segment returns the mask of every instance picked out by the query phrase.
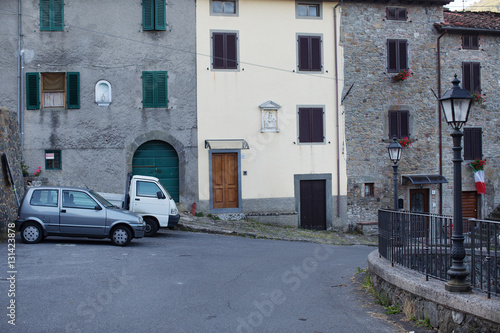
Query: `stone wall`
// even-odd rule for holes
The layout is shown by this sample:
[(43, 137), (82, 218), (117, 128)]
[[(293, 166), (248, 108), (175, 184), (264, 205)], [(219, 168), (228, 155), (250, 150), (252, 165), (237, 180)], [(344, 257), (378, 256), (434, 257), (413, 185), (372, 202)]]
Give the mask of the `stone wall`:
[(407, 318), (430, 325), (440, 333), (448, 333), (452, 332), (459, 333), (473, 332), (492, 333), (500, 333), (500, 303), (498, 298), (493, 295), (489, 299), (485, 294), (478, 291), (467, 293), (450, 292), (445, 290), (445, 282), (430, 278), (426, 280), (425, 275), (397, 265), (392, 266), (390, 260), (380, 257), (378, 251), (374, 251), (368, 255), (368, 266), (371, 282), (375, 292), (385, 299), (389, 300), (392, 305), (397, 305)]
[(370, 279), (377, 293), (382, 294), (390, 299), (391, 305), (397, 305), (407, 318), (424, 322), (429, 325), (438, 330), (439, 333), (446, 333), (453, 332), (458, 333), (479, 332), (498, 333), (500, 329), (497, 324), (486, 319), (482, 318), (444, 306), (435, 302), (426, 299), (418, 295), (413, 294), (387, 282), (376, 275), (372, 273)]
[(14, 180), (14, 184), (10, 183), (10, 178), (7, 171), (7, 166), (3, 157), (2, 160), (2, 165), (0, 169), (0, 235), (4, 235), (8, 223), (14, 221), (17, 216), (17, 210), (18, 206), (16, 196), (20, 201), (24, 193), (21, 169), (21, 165), (22, 157), (19, 130), (16, 114), (4, 108), (0, 108), (0, 156), (4, 154), (6, 155), (12, 174)]

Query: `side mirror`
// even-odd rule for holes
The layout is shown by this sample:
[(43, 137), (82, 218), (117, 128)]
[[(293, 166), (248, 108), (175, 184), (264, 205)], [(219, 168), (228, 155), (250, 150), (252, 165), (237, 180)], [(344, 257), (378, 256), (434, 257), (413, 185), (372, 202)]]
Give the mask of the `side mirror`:
[(158, 191), (157, 194), (157, 198), (160, 199), (165, 199), (166, 197), (163, 193), (162, 191)]
[(93, 208), (98, 211), (103, 209), (102, 208), (102, 207), (99, 206), (99, 205), (97, 205)]

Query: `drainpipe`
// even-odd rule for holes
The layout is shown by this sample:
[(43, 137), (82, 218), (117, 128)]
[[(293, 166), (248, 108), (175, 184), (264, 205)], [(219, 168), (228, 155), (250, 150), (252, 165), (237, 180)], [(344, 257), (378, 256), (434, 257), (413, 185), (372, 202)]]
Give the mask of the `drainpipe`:
[[(439, 142), (439, 174), (442, 176), (443, 172), (442, 141), (442, 132), (441, 109), (441, 104), (438, 100), (438, 109), (437, 107), (438, 115), (438, 120)], [(437, 37), (437, 77), (438, 83), (437, 81), (438, 87), (437, 86), (438, 93), (438, 97), (441, 98), (441, 61), (440, 56), (441, 58), (440, 45), (440, 39), (446, 34), (443, 33)], [(441, 182), (439, 185), (439, 214), (442, 215), (443, 211), (443, 185)]]
[(338, 57), (338, 52), (337, 29), (337, 8), (342, 4), (343, 0), (341, 0), (334, 8), (334, 50), (335, 72), (335, 86), (336, 118), (336, 132), (337, 154), (337, 213), (337, 217), (341, 216), (340, 208), (341, 200), (341, 196), (340, 189), (341, 191), (340, 182), (340, 127), (339, 125), (340, 121), (339, 98), (338, 90), (339, 86), (339, 80)]
[(20, 129), (21, 135), (21, 148), (23, 151), (24, 136), (23, 105), (23, 83), (24, 61), (24, 53), (21, 48), (22, 28), (22, 23), (21, 0), (18, 0), (18, 104), (17, 102), (18, 108), (18, 121)]

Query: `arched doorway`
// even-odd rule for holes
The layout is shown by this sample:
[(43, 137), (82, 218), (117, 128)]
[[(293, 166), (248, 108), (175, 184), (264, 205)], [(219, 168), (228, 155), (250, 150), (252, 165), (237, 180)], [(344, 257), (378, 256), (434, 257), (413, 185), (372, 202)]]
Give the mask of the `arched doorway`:
[(177, 202), (179, 202), (179, 160), (178, 155), (173, 146), (165, 142), (157, 140), (144, 143), (135, 151), (132, 162), (132, 171), (133, 175), (139, 175), (152, 176), (158, 178), (161, 183), (174, 199)]

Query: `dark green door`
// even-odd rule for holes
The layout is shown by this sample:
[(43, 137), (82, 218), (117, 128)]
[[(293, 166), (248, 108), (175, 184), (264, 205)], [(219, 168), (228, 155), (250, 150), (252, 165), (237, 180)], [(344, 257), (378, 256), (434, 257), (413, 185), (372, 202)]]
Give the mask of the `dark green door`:
[(160, 182), (167, 190), (177, 203), (179, 200), (179, 161), (177, 153), (171, 145), (162, 141), (150, 141), (141, 145), (136, 151), (133, 158), (132, 167), (132, 171), (133, 175), (139, 175), (152, 176), (158, 178)]

